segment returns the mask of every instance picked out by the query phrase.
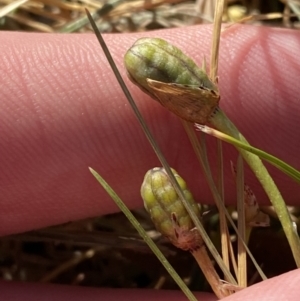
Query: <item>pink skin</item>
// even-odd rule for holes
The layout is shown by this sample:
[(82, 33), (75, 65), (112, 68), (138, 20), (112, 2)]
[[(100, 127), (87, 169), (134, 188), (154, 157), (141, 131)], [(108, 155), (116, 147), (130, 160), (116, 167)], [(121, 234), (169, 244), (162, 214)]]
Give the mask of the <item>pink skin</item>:
[[(0, 177), (1, 189), (0, 234), (5, 235), (98, 215), (114, 212), (118, 209), (88, 171), (88, 166), (93, 167), (108, 181), (130, 208), (140, 207), (142, 203), (139, 194), (139, 188), (145, 173), (149, 168), (160, 165), (142, 132), (111, 71), (94, 35), (74, 35), (11, 33), (2, 33), (0, 47), (1, 72), (0, 107)], [(272, 153), (299, 169), (300, 165), (299, 149), (300, 144), (298, 124), (299, 120), (300, 36), (296, 31), (256, 27), (235, 26), (222, 33), (219, 73), (219, 84), (222, 97), (221, 106), (252, 144)], [(197, 200), (212, 204), (212, 199), (181, 125), (178, 120), (125, 79), (154, 135), (170, 163), (187, 181)], [(105, 38), (124, 78), (125, 72), (122, 61), (125, 51), (141, 36), (162, 37), (182, 48), (201, 65), (204, 53), (208, 58), (210, 43), (211, 27), (204, 26), (161, 31), (144, 34), (116, 35), (106, 35)], [(90, 300), (98, 300), (103, 291), (97, 290), (49, 286), (39, 286), (8, 283), (0, 283), (7, 300), (15, 300), (21, 295), (29, 300), (40, 300), (41, 296), (51, 296), (58, 300), (84, 300), (88, 294)], [(248, 300), (282, 300), (279, 290), (284, 288), (285, 300), (297, 300), (300, 290), (294, 281), (300, 281), (300, 272), (295, 271), (250, 288), (232, 296), (228, 300)], [(272, 167), (272, 174), (283, 195), (290, 204), (299, 204), (299, 186)], [(182, 294), (153, 292), (147, 295), (142, 292), (129, 291), (127, 296), (123, 291), (104, 291), (111, 300), (128, 299), (152, 299), (154, 294), (162, 299), (183, 300)], [(230, 173), (229, 160), (236, 160), (236, 151), (228, 145), (224, 146), (226, 200), (234, 203), (235, 195), (234, 180)], [(261, 203), (268, 203), (267, 198), (251, 174), (247, 172), (246, 179)], [(209, 139), (208, 147), (210, 154), (215, 148), (215, 143)], [(212, 300), (211, 296), (200, 300)]]

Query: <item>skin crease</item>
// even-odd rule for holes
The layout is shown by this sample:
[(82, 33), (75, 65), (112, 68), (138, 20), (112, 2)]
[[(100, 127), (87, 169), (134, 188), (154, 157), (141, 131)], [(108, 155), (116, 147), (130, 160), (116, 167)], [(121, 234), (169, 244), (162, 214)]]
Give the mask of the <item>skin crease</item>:
[[(16, 233), (87, 217), (116, 212), (116, 207), (88, 171), (87, 166), (93, 167), (109, 182), (130, 208), (141, 207), (139, 188), (146, 170), (159, 164), (119, 88), (93, 35), (68, 35), (1, 32), (0, 116), (0, 172), (1, 194), (0, 235)], [(222, 33), (219, 72), (219, 85), (222, 98), (221, 107), (240, 129), (252, 144), (277, 156), (299, 169), (300, 163), (298, 152), (300, 146), (298, 122), (300, 113), (298, 109), (300, 65), (298, 54), (300, 50), (300, 36), (296, 31), (245, 26), (235, 26)], [(186, 179), (197, 200), (212, 204), (212, 199), (183, 130), (178, 120), (125, 79), (153, 133), (171, 165)], [(258, 300), (297, 300), (300, 289), (294, 282), (300, 280), (300, 272), (294, 271), (237, 293), (227, 300), (253, 300), (253, 295)], [(180, 47), (200, 65), (204, 55), (209, 56), (211, 27), (201, 26), (147, 33), (147, 36), (162, 37)], [(41, 286), (36, 291), (34, 285), (1, 282), (1, 288), (8, 300), (14, 300), (27, 294), (31, 300), (40, 300), (41, 296), (50, 295), (57, 300), (65, 300), (66, 294), (75, 300), (83, 300), (89, 290), (67, 288), (58, 286)], [(122, 59), (125, 52), (142, 34), (105, 35), (105, 39), (124, 77), (125, 75)], [(272, 174), (283, 195), (290, 204), (298, 204), (300, 190), (298, 185), (273, 168)], [(236, 150), (224, 144), (226, 202), (234, 202), (235, 196), (234, 181), (229, 168), (229, 160), (236, 160)], [(268, 203), (266, 197), (250, 172), (246, 172), (246, 180), (257, 196), (260, 203)], [(113, 300), (132, 295), (136, 298), (153, 299), (152, 295), (144, 295), (142, 291), (124, 293), (113, 290), (105, 293)], [(208, 152), (213, 163), (215, 144), (214, 139), (208, 139)], [(172, 300), (185, 298), (180, 293), (172, 294)], [(103, 290), (94, 290), (95, 296), (103, 294)], [(200, 300), (210, 300), (199, 295)], [(278, 291), (284, 287), (284, 295)]]

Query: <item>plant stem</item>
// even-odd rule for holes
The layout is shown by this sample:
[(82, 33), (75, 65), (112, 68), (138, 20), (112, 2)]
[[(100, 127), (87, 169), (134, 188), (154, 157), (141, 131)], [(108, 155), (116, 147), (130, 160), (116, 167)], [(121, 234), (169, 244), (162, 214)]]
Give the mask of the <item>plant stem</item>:
[[(290, 217), (288, 210), (279, 190), (259, 157), (240, 148), (237, 148), (240, 153), (251, 168), (257, 178), (261, 184), (269, 198), (276, 212), (281, 223), (286, 236), (289, 242), (296, 264), (299, 269), (300, 265), (300, 243), (298, 235)], [(217, 129), (245, 143), (245, 144), (249, 144), (245, 138), (238, 130), (222, 110), (218, 108), (213, 116), (210, 121), (213, 126)]]
[[(205, 144), (203, 140), (200, 143), (197, 138), (196, 134), (192, 126), (189, 122), (183, 121), (183, 125), (190, 140), (196, 155), (203, 170), (205, 177), (210, 188), (217, 206), (226, 216), (232, 227), (235, 231), (240, 240), (241, 239), (237, 228), (233, 222), (229, 214), (226, 209), (225, 205), (221, 197), (213, 179), (208, 163)], [(204, 235), (207, 233), (200, 233), (206, 245), (221, 269), (224, 273), (225, 279), (233, 285), (237, 285), (236, 281), (231, 274), (226, 272), (228, 269), (224, 262), (222, 260), (219, 254), (216, 250), (213, 244), (210, 244), (208, 238), (204, 239)], [(263, 280), (266, 280), (267, 278), (255, 260), (251, 253), (246, 244), (245, 245), (248, 254), (260, 275)], [(233, 255), (231, 260), (234, 260)]]
[(262, 159), (268, 162), (300, 184), (300, 171), (299, 171), (280, 159), (264, 151), (254, 147), (248, 144), (243, 143), (241, 140), (238, 140), (231, 136), (220, 131), (210, 127), (206, 125), (196, 124), (196, 128), (200, 130), (205, 133), (217, 138), (219, 140), (224, 141), (237, 147), (237, 148), (241, 148), (258, 156)]
[(197, 262), (203, 273), (217, 297), (220, 299), (230, 295), (229, 291), (225, 289), (222, 288), (222, 284), (218, 275), (215, 270), (215, 269), (207, 252), (204, 244), (197, 249), (191, 252)]

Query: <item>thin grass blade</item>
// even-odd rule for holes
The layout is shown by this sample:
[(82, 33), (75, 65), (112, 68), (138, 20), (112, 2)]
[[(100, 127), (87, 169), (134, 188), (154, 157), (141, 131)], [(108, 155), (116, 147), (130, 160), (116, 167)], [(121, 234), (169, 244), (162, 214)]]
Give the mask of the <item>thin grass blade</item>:
[(294, 180), (300, 184), (300, 171), (299, 171), (280, 159), (270, 154), (243, 142), (239, 140), (235, 139), (235, 138), (217, 130), (204, 125), (197, 124), (196, 127), (203, 132), (235, 146), (241, 148), (254, 154), (258, 156), (271, 164), (289, 176)]
[(238, 241), (238, 280), (239, 286), (243, 288), (247, 286), (247, 265), (246, 256), (247, 254), (244, 246), (246, 241), (245, 236), (246, 238), (245, 219), (245, 212), (244, 189), (244, 181), (243, 160), (240, 154), (237, 163), (237, 178), (236, 182), (237, 194), (237, 201), (238, 223), (238, 227), (239, 233), (241, 238)]
[(26, 3), (27, 2), (29, 1), (27, 0), (17, 0), (19, 1), (15, 1), (5, 6), (0, 9), (0, 18), (4, 17), (5, 16), (18, 8), (22, 5)]
[[(237, 228), (227, 210), (220, 196), (217, 188), (213, 180), (212, 175), (209, 168), (205, 144), (202, 137), (201, 143), (199, 142), (192, 125), (184, 120), (183, 125), (186, 131), (194, 149), (195, 153), (202, 168), (208, 184), (212, 192), (215, 201), (217, 205), (225, 214), (228, 220), (239, 238), (243, 243), (246, 250), (249, 256), (256, 268), (259, 274), (263, 280), (266, 280), (267, 278), (256, 261), (246, 244), (240, 236)], [(216, 260), (221, 268), (224, 265), (223, 261), (219, 264), (218, 260), (219, 256), (218, 252), (214, 248), (214, 246), (207, 245), (213, 256)], [(231, 274), (224, 273), (230, 283), (236, 285), (237, 283)]]
[[(58, 32), (63, 33), (71, 33), (76, 31), (89, 24), (89, 20), (87, 16), (83, 16), (83, 17), (77, 19), (67, 24), (62, 28), (58, 30)], [(115, 1), (113, 0), (114, 1), (109, 1), (106, 3), (99, 9), (91, 13), (92, 18), (96, 18), (98, 19), (105, 16), (106, 15), (124, 1), (122, 0)]]

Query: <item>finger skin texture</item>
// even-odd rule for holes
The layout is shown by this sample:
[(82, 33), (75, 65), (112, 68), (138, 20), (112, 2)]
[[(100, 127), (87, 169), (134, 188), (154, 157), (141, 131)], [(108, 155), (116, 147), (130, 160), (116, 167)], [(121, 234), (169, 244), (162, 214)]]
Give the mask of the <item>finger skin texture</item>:
[[(0, 107), (0, 182), (1, 188), (0, 235), (10, 234), (117, 211), (116, 207), (88, 170), (89, 166), (99, 172), (117, 192), (130, 208), (142, 207), (139, 191), (146, 170), (160, 165), (119, 87), (93, 34), (81, 34), (67, 35), (57, 34), (9, 33), (1, 32), (0, 57), (1, 72)], [(300, 165), (299, 150), (300, 144), (298, 123), (299, 119), (300, 37), (297, 31), (249, 26), (235, 26), (222, 33), (219, 71), (220, 105), (253, 145), (272, 153), (299, 169)], [(212, 203), (212, 198), (179, 120), (127, 80), (123, 64), (124, 53), (138, 38), (144, 36), (164, 38), (182, 49), (200, 65), (204, 56), (209, 57), (211, 26), (193, 27), (138, 34), (105, 35), (105, 39), (128, 86), (158, 143), (169, 162), (188, 182), (197, 202)], [(272, 174), (286, 200), (293, 205), (299, 202), (299, 186), (286, 176), (272, 168)], [(230, 171), (229, 160), (236, 161), (236, 150), (224, 144), (224, 152), (226, 200), (229, 204), (235, 201), (236, 188)], [(246, 172), (246, 179), (262, 204), (268, 204), (267, 199), (251, 172)], [(214, 167), (216, 145), (215, 140), (208, 138), (208, 153)]]
[(261, 282), (248, 288), (241, 291), (229, 297), (221, 299), (227, 301), (244, 301), (248, 300), (271, 301), (294, 301), (299, 300), (300, 289), (299, 284), (300, 278), (300, 274), (299, 269), (281, 275), (273, 278), (269, 280)]
[[(137, 290), (111, 289), (103, 289), (76, 287), (57, 285), (33, 284), (28, 283), (6, 282), (2, 281), (0, 284), (1, 296), (2, 300), (9, 301), (20, 300), (20, 296), (23, 301), (30, 301), (41, 300), (45, 301), (52, 300), (62, 301), (69, 300), (77, 301), (86, 300), (92, 301), (97, 300), (107, 300), (111, 301), (118, 300), (127, 301), (142, 300), (146, 301), (151, 300), (161, 301), (162, 300), (169, 300), (176, 301), (187, 300), (183, 293), (178, 291)], [(295, 301), (299, 300), (300, 289), (299, 284), (300, 278), (300, 274), (299, 270), (293, 271), (249, 287), (222, 300), (231, 301), (251, 301), (255, 300), (264, 301)], [(199, 293), (195, 293), (197, 299), (203, 301), (213, 301), (217, 300), (215, 296), (209, 294)]]

